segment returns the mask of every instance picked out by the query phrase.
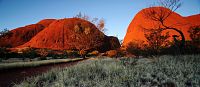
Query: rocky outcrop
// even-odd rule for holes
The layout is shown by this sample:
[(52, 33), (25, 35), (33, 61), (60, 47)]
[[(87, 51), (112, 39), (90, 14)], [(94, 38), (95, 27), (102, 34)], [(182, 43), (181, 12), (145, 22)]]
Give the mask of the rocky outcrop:
[[(153, 7), (151, 8), (147, 8), (142, 10), (136, 14), (136, 15), (129, 25), (122, 45), (125, 46), (130, 42), (135, 41), (137, 41), (136, 42), (141, 40), (146, 41), (146, 39), (144, 35), (144, 30), (141, 28), (143, 27), (147, 29), (149, 29), (154, 28), (157, 23), (157, 22), (150, 20), (144, 17), (144, 14), (143, 14), (145, 10), (149, 10), (153, 9), (157, 10), (158, 9), (163, 9), (167, 11), (171, 11), (169, 9), (161, 7)], [(173, 13), (166, 19), (165, 24), (166, 25), (172, 27), (174, 27), (182, 31), (186, 39), (186, 40), (190, 40), (190, 39), (189, 35), (188, 30), (191, 26), (200, 25), (199, 18), (200, 18), (200, 14), (187, 17), (183, 17), (180, 15), (176, 13)], [(173, 40), (172, 35), (178, 35), (180, 34), (175, 31), (171, 30), (166, 30), (162, 32), (165, 33), (169, 31), (169, 35), (171, 36), (169, 40)]]
[(46, 28), (40, 32), (28, 42), (18, 47), (25, 47), (40, 48), (44, 48), (56, 50), (83, 50), (81, 49), (88, 50), (97, 50), (101, 52), (106, 51), (112, 49), (119, 48), (119, 42), (117, 38), (113, 37), (109, 37), (97, 29), (95, 25), (85, 20), (78, 18), (64, 18), (66, 19), (62, 19), (54, 21)]
[(44, 27), (48, 27), (53, 21), (56, 21), (56, 19), (44, 19), (40, 21), (36, 24), (40, 24), (44, 26)]
[(15, 47), (23, 44), (27, 42), (39, 32), (45, 28), (43, 25), (39, 24), (31, 24), (33, 25), (29, 25), (24, 27), (17, 28), (13, 30), (9, 31), (9, 33), (0, 38), (0, 47)]
[(0, 47), (15, 47), (21, 45), (22, 45), (27, 42), (34, 37), (34, 36), (45, 28), (49, 26), (54, 20), (55, 22), (55, 19), (46, 19), (42, 20), (36, 24), (33, 24), (22, 27), (17, 28), (10, 31), (9, 32), (9, 33), (0, 38)]

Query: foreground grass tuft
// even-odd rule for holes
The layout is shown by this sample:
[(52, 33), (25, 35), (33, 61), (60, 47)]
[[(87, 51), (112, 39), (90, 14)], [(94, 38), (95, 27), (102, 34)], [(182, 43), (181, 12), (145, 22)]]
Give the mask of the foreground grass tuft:
[(152, 86), (171, 87), (184, 87), (188, 86), (197, 87), (200, 85), (200, 55), (186, 55), (182, 56), (164, 56), (148, 58), (138, 59), (123, 59), (117, 60), (108, 58), (104, 59), (94, 60), (89, 60), (82, 62), (77, 65), (68, 68), (62, 69), (54, 69), (50, 71), (49, 72), (39, 76), (31, 78), (29, 78), (20, 84), (14, 86), (17, 87), (52, 87), (66, 87), (64, 86), (73, 87), (91, 87), (95, 86), (100, 87), (112, 87), (110, 86), (119, 87), (139, 87), (143, 86), (148, 87)]

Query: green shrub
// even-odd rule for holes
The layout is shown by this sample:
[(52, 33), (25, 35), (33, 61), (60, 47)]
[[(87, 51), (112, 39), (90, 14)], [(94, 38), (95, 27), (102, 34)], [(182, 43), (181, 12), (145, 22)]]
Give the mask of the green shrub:
[(149, 50), (147, 53), (147, 47), (144, 43), (144, 41), (138, 41), (136, 42), (131, 42), (127, 45), (126, 50), (127, 52), (132, 54), (136, 56), (137, 57), (141, 56), (142, 54), (143, 56), (147, 54), (151, 54)]
[(24, 56), (22, 57), (31, 58), (32, 59), (36, 57), (37, 55), (37, 51), (36, 53), (35, 49), (31, 48), (27, 48), (23, 50), (22, 49), (22, 54), (20, 54)]
[(70, 57), (79, 57), (80, 56), (78, 52), (79, 51), (70, 50), (66, 50), (66, 52), (69, 58)]
[(0, 58), (3, 59), (7, 59), (8, 50), (4, 47), (0, 47)]
[(68, 55), (66, 51), (64, 51), (62, 55), (61, 53), (61, 58), (64, 59), (68, 58)]

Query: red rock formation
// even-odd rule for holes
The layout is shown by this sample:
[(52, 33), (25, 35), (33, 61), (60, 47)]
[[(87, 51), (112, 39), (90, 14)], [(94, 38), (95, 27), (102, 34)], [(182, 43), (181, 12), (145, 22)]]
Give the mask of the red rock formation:
[(15, 47), (23, 44), (27, 42), (34, 36), (39, 32), (44, 29), (44, 26), (40, 24), (31, 24), (33, 25), (29, 25), (24, 27), (17, 28), (13, 30), (11, 30), (9, 34), (1, 38), (0, 39), (0, 47)]
[(200, 25), (200, 14), (196, 14), (198, 15), (187, 16), (189, 17), (184, 17), (185, 19), (191, 23), (191, 25), (197, 26)]
[[(108, 47), (112, 45), (108, 44), (108, 37), (98, 30), (95, 25), (85, 20), (77, 18), (65, 18), (67, 19), (63, 19), (57, 20), (52, 23), (46, 28), (42, 31), (40, 32), (28, 42), (23, 45), (19, 46), (20, 47), (26, 47), (41, 48), (45, 48), (57, 50), (64, 50), (62, 49), (69, 50), (79, 50), (83, 49), (87, 50), (94, 49), (100, 51), (110, 50), (109, 48), (115, 49), (112, 47)], [(117, 42), (115, 39), (114, 41), (117, 43)], [(119, 41), (118, 42), (119, 44)]]
[[(150, 20), (146, 18), (145, 18), (143, 13), (145, 10), (154, 9), (159, 9), (161, 8), (167, 10), (165, 11), (170, 10), (165, 8), (159, 7), (154, 7), (152, 8), (147, 8), (142, 10), (138, 13), (136, 15), (129, 25), (129, 27), (128, 27), (126, 35), (123, 42), (123, 46), (126, 46), (129, 42), (134, 41), (142, 40), (146, 41), (146, 38), (144, 36), (144, 32), (141, 27), (141, 26), (147, 28), (147, 29), (150, 28), (154, 28), (154, 25), (158, 24), (157, 23), (157, 22)], [(187, 31), (188, 31), (189, 27), (196, 25), (200, 25), (200, 20), (199, 22), (200, 16), (200, 14), (187, 17), (183, 17), (180, 15), (176, 13), (172, 13), (167, 19), (166, 18), (165, 25), (170, 26), (172, 26), (182, 31), (185, 36), (186, 40), (189, 40), (190, 39), (189, 34)], [(170, 36), (174, 35), (178, 35), (180, 34), (175, 31), (171, 30), (169, 31), (170, 30), (165, 30), (164, 33), (168, 31), (170, 32)], [(172, 40), (172, 38), (169, 39)]]
[(39, 32), (42, 30), (54, 21), (56, 20), (54, 19), (46, 19), (42, 20), (36, 24), (33, 24), (18, 28), (11, 30), (9, 34), (1, 38), (0, 39), (0, 47), (15, 47), (23, 44), (27, 42)]
[(56, 19), (45, 19), (40, 21), (36, 24), (40, 24), (46, 27), (47, 27), (54, 21), (56, 21)]
[(117, 50), (115, 49), (120, 48), (120, 44), (118, 38), (116, 37), (110, 36), (106, 37), (108, 38), (106, 42), (108, 42), (108, 46), (110, 50)]

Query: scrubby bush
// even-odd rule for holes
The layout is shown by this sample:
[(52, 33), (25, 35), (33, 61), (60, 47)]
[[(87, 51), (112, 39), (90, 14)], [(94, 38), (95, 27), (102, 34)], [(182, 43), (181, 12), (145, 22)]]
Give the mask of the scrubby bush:
[(21, 50), (22, 53), (20, 54), (24, 57), (33, 59), (34, 58), (37, 56), (37, 51), (36, 53), (35, 49), (28, 47)]
[(6, 29), (4, 29), (1, 31), (0, 32), (0, 38), (5, 37), (7, 35), (11, 34), (10, 29), (9, 31), (6, 27)]
[(81, 50), (80, 49), (79, 54), (82, 58), (86, 58), (85, 57), (87, 53), (87, 51), (85, 50)]
[(46, 60), (48, 58), (46, 58), (49, 53), (47, 49), (38, 49), (37, 52), (40, 56), (41, 61), (42, 60)]
[(79, 55), (78, 51), (72, 50), (66, 50), (66, 52), (68, 56), (69, 57), (74, 58), (75, 57), (79, 57)]
[(145, 56), (151, 53), (146, 51), (148, 51), (148, 48), (146, 44), (144, 44), (144, 41), (137, 41), (135, 42), (131, 42), (127, 45), (126, 50), (127, 52), (132, 54), (136, 56), (137, 57), (142, 56), (140, 55)]
[(127, 55), (127, 51), (124, 49), (119, 48), (118, 50), (117, 48), (117, 57), (125, 57)]
[(4, 47), (0, 47), (0, 59), (6, 59), (7, 58), (8, 50)]
[(80, 63), (74, 66), (62, 69), (55, 69), (45, 74), (25, 80), (25, 81), (18, 85), (15, 85), (15, 87), (34, 87), (38, 86), (41, 87), (45, 86), (58, 87), (75, 87), (73, 86), (82, 87), (100, 87), (98, 86), (107, 87), (197, 87), (200, 85), (199, 80), (200, 82), (200, 74), (199, 76), (200, 68), (200, 61), (199, 59), (200, 55), (186, 55), (184, 56), (166, 56), (146, 58), (141, 59), (129, 58), (119, 59), (121, 60), (117, 61), (114, 59), (108, 58), (96, 60), (88, 60)]
[[(81, 13), (80, 11), (74, 18), (80, 18), (91, 22), (91, 23), (95, 24), (97, 28), (101, 31), (105, 33), (107, 29), (105, 28), (105, 20), (103, 18), (102, 19), (98, 19), (98, 18), (91, 18), (90, 16)], [(86, 30), (85, 34), (88, 34), (89, 33), (88, 30)], [(80, 28), (77, 27), (74, 29), (79, 30)], [(86, 28), (87, 29), (87, 28)], [(91, 30), (91, 29), (90, 29)]]
[(99, 51), (95, 50), (93, 51), (89, 53), (88, 52), (88, 56), (98, 56), (99, 55)]
[(117, 57), (118, 52), (116, 51), (118, 50), (109, 50), (111, 51), (107, 51), (106, 54), (108, 57)]
[(52, 53), (47, 56), (54, 58), (52, 59), (57, 59), (61, 56), (58, 54), (57, 54)]
[(191, 41), (192, 39), (192, 44), (196, 46), (198, 46), (200, 43), (200, 26), (194, 26), (190, 27), (190, 29), (188, 31), (188, 32), (190, 35)]
[(68, 55), (66, 51), (65, 51), (61, 54), (61, 58), (65, 59), (68, 58)]
[(162, 30), (152, 30), (150, 31), (146, 33), (145, 32), (145, 37), (147, 40), (147, 44), (148, 42), (147, 46), (149, 47), (147, 47), (149, 51), (149, 53), (150, 51), (152, 55), (158, 55), (161, 51), (162, 49), (168, 46), (169, 46), (169, 42), (168, 38), (170, 37), (169, 32), (168, 32), (164, 34), (163, 34)]

